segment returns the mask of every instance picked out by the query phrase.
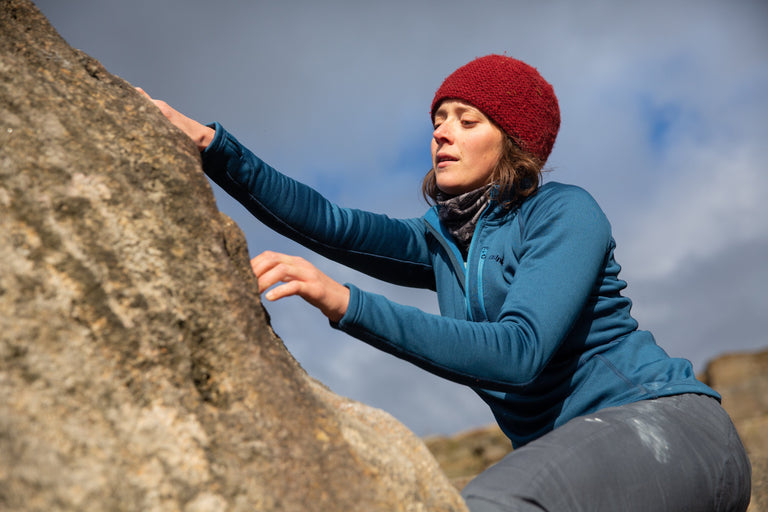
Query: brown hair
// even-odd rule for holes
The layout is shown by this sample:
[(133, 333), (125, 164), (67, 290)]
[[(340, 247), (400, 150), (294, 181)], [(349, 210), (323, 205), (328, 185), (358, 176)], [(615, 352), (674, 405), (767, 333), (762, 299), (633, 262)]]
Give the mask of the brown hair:
[[(520, 148), (509, 136), (504, 136), (500, 158), (491, 174), (489, 182), (495, 184), (498, 195), (497, 199), (504, 207), (510, 209), (529, 197), (535, 194), (539, 187), (541, 182), (543, 164), (538, 158)], [(439, 190), (437, 186), (434, 167), (426, 175), (422, 184), (422, 195), (428, 203), (436, 203)]]

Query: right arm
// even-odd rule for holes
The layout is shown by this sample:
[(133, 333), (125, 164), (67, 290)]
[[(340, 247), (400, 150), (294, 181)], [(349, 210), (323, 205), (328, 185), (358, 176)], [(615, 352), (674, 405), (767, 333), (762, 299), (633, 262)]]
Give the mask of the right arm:
[(205, 173), (267, 226), (318, 253), (352, 268), (396, 284), (431, 288), (435, 286), (425, 235), (425, 228), (422, 219), (393, 219), (388, 216), (355, 209), (342, 208), (329, 201), (315, 190), (278, 172), (243, 146), (219, 125), (214, 123), (215, 135), (210, 145), (201, 153)]
[(416, 287), (435, 288), (422, 219), (398, 220), (364, 211), (337, 207), (316, 191), (276, 171), (243, 146), (218, 124), (206, 126), (180, 113), (161, 100), (154, 100), (145, 92), (137, 87), (140, 93), (155, 104), (169, 120), (191, 138), (201, 152), (204, 170), (207, 175), (269, 227), (316, 252), (347, 266), (392, 283)]

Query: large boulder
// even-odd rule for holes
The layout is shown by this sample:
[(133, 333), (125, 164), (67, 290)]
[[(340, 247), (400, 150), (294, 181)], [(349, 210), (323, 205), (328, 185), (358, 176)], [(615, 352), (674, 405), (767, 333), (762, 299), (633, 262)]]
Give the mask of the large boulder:
[(253, 511), (374, 510), (388, 511), (465, 510), (463, 503), (420, 440), (387, 414), (337, 396), (307, 376), (271, 330), (248, 265), (248, 254), (241, 231), (218, 211), (194, 146), (129, 84), (107, 72), (97, 61), (68, 46), (28, 0), (1, 0), (0, 9), (0, 381), (0, 510), (64, 511)]

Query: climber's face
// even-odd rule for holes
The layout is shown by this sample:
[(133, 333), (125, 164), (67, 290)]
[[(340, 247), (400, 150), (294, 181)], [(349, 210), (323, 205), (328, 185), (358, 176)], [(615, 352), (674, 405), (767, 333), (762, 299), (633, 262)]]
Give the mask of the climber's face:
[(444, 193), (454, 195), (474, 190), (490, 182), (492, 174), (501, 157), (504, 134), (489, 118), (476, 108), (464, 102), (453, 100), (447, 100), (441, 103), (434, 116), (434, 128), (431, 146), (432, 160), (437, 186)]

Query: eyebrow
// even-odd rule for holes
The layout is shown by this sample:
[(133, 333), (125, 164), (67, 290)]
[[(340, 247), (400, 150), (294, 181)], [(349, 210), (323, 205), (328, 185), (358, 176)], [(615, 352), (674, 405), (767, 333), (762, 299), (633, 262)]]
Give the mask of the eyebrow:
[[(456, 106), (456, 111), (458, 115), (468, 112), (483, 114), (480, 110), (470, 105), (462, 103)], [(445, 112), (446, 108), (443, 103), (438, 109), (435, 113), (435, 118), (440, 116), (444, 117), (448, 114)]]

